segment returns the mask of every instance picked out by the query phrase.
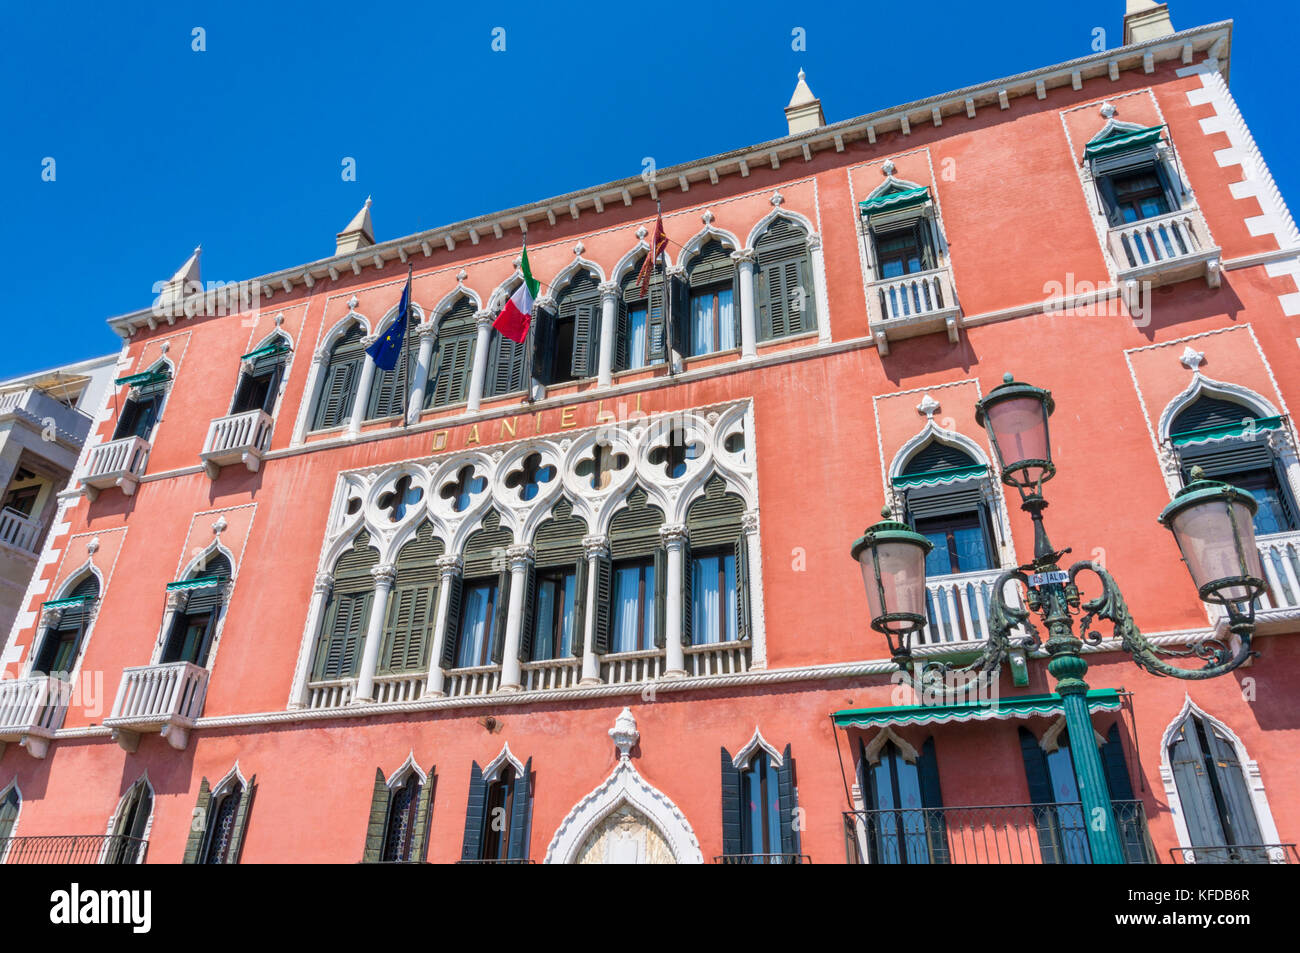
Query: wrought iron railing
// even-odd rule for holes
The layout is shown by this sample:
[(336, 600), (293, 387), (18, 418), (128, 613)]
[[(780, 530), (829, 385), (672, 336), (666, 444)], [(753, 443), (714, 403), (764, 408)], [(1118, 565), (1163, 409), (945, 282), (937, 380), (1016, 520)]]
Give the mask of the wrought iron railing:
[(812, 864), (811, 859), (809, 855), (794, 853), (747, 853), (745, 854), (727, 854), (715, 856), (714, 863), (723, 864)]
[(537, 863), (533, 860), (525, 858), (505, 858), (499, 859), (493, 858), (491, 859), (462, 859), (456, 862), (462, 864), (504, 864), (508, 865), (527, 864), (532, 864)]
[(1300, 854), (1295, 843), (1281, 844), (1207, 846), (1169, 848), (1174, 863), (1194, 864), (1300, 864)]
[(11, 837), (0, 841), (0, 862), (7, 864), (139, 864), (144, 862), (147, 849), (147, 839), (122, 835), (60, 835)]
[[(849, 863), (899, 864), (1063, 864), (1092, 862), (1082, 805), (1076, 802), (1047, 805), (1033, 804), (894, 809), (844, 812), (846, 852)], [(1126, 864), (1157, 863), (1141, 801), (1112, 801)]]

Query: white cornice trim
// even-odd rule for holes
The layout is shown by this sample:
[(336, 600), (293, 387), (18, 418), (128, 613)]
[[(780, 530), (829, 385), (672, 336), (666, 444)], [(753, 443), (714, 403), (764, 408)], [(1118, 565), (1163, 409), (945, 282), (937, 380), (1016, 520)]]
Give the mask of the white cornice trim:
[[(912, 122), (934, 122), (934, 116), (972, 115), (976, 108), (997, 105), (1004, 110), (1006, 100), (1033, 95), (1037, 100), (1039, 88), (1081, 87), (1082, 80), (1109, 77), (1113, 71), (1144, 69), (1148, 54), (1154, 63), (1184, 58), (1184, 47), (1205, 51), (1220, 43), (1219, 67), (1226, 72), (1233, 21), (1222, 21), (1140, 43), (956, 90), (824, 126), (811, 131), (764, 142), (695, 161), (659, 169), (657, 178), (648, 183), (638, 175), (372, 245), (364, 249), (303, 264), (246, 280), (243, 284), (261, 287), (273, 296), (275, 289), (346, 274), (420, 251), (428, 259), (440, 245), (453, 254), (457, 241), (472, 242), (469, 234), (499, 233), (566, 212), (577, 219), (585, 209), (600, 213), (606, 204), (631, 205), (630, 199), (650, 196), (667, 188), (708, 180), (715, 184), (720, 174), (747, 174), (752, 166), (772, 167), (782, 159), (803, 157), (806, 162), (814, 151), (843, 150), (845, 142), (861, 139), (874, 143), (879, 133), (896, 130), (909, 135)], [(108, 324), (125, 338), (156, 319), (151, 307), (109, 319)], [(216, 303), (221, 293), (211, 291), (202, 297)]]

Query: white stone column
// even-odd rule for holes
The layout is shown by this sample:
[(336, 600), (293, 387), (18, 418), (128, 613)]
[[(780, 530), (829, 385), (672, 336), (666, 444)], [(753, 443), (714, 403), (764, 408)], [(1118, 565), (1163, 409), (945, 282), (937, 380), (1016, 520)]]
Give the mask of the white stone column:
[(467, 412), (475, 412), (479, 410), (485, 389), (492, 325), (495, 315), (488, 311), (478, 311), (475, 315), (477, 336), (476, 341), (474, 359), (467, 401)]
[(424, 405), (427, 384), (431, 373), (431, 365), (436, 327), (431, 324), (423, 324), (416, 330), (420, 341), (415, 372), (416, 378), (412, 392), (407, 419), (409, 424), (419, 420)]
[(331, 350), (322, 347), (313, 353), (304, 393), (305, 399), (300, 409), (291, 443), (297, 445), (302, 443), (311, 426), (312, 419), (324, 388), (325, 372)]
[(682, 590), (685, 569), (683, 549), (688, 538), (686, 525), (682, 524), (667, 524), (660, 528), (660, 535), (667, 551), (667, 570), (665, 584), (665, 677), (681, 677), (686, 674), (682, 639), (682, 615), (683, 611)]
[(532, 546), (516, 545), (507, 548), (507, 558), (511, 576), (507, 622), (503, 652), (500, 691), (511, 692), (521, 690), (521, 664), (518, 658), (524, 622), (524, 607), (526, 592), (527, 572), (533, 561)]
[(748, 566), (748, 595), (751, 630), (751, 657), (750, 670), (766, 670), (766, 658), (763, 593), (762, 584), (761, 549), (759, 535), (759, 510), (748, 510), (742, 516), (742, 528), (744, 533)]
[[(347, 430), (349, 437), (358, 434), (364, 420), (366, 406), (376, 370), (376, 366), (372, 357), (367, 353), (363, 361), (362, 368), (354, 398), (354, 402)], [(368, 348), (378, 339), (374, 336), (367, 336), (363, 341), (364, 346)]]
[(592, 685), (601, 683), (600, 672), (600, 661), (594, 647), (594, 638), (596, 630), (596, 620), (599, 609), (597, 602), (597, 580), (598, 562), (600, 557), (609, 555), (609, 539), (603, 535), (588, 535), (583, 538), (584, 557), (587, 561), (587, 582), (585, 595), (582, 670), (580, 685)]
[(617, 304), (618, 296), (621, 292), (620, 286), (614, 282), (603, 282), (598, 286), (601, 297), (601, 318), (599, 336), (598, 369), (598, 387), (609, 387), (612, 382), (612, 366), (617, 343)]
[(388, 608), (389, 597), (397, 574), (396, 567), (390, 563), (373, 567), (370, 571), (375, 583), (375, 591), (368, 623), (358, 678), (352, 699), (353, 703), (373, 701), (373, 686)]
[(739, 279), (741, 342), (742, 359), (756, 357), (757, 333), (757, 316), (755, 304), (754, 272), (756, 259), (756, 253), (752, 248), (731, 253), (731, 258), (738, 263)]
[(321, 635), (325, 607), (331, 595), (334, 581), (330, 573), (318, 573), (315, 579), (311, 600), (309, 604), (307, 637), (301, 649), (290, 697), (290, 708), (302, 708), (307, 702), (307, 685), (311, 675), (312, 659)]
[(448, 631), (448, 615), (451, 581), (462, 573), (463, 562), (460, 556), (446, 555), (438, 558), (439, 588), (429, 674), (424, 695), (428, 697), (444, 697), (445, 673), (441, 666), (441, 661), (447, 639), (456, 637), (454, 633)]

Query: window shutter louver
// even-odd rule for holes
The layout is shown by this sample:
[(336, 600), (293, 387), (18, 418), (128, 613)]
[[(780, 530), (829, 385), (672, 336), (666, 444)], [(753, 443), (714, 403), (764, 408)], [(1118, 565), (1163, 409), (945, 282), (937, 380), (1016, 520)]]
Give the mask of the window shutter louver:
[(390, 792), (381, 769), (377, 768), (362, 863), (378, 863), (381, 859), (386, 831)]
[(486, 821), (487, 801), (487, 786), (484, 780), (481, 767), (473, 761), (471, 770), (462, 853), (462, 860), (481, 860), (481, 851), (482, 837)]
[(610, 538), (614, 558), (619, 559), (652, 556), (661, 546), (659, 531), (664, 519), (662, 511), (657, 507), (648, 505), (645, 491), (638, 486), (629, 494), (627, 505), (616, 513), (610, 524)]
[(522, 771), (514, 780), (508, 854), (509, 859), (527, 860), (529, 851), (529, 832), (531, 809), (531, 758), (529, 758)]
[[(1225, 825), (1231, 834), (1231, 843), (1242, 845), (1259, 845), (1262, 839), (1252, 801), (1236, 751), (1230, 742), (1221, 736), (1213, 724), (1203, 722), (1221, 791), (1224, 799)], [(1263, 858), (1258, 856), (1255, 862), (1263, 862)]]
[(629, 347), (630, 323), (627, 304), (621, 295), (616, 304), (616, 338), (614, 352), (614, 369), (619, 371), (628, 369), (629, 359)]
[(1228, 444), (1218, 443), (1182, 448), (1179, 452), (1179, 459), (1182, 466), (1184, 480), (1190, 482), (1190, 472), (1193, 466), (1200, 466), (1208, 477), (1212, 478), (1224, 474), (1259, 469), (1271, 469), (1274, 461), (1273, 454), (1266, 442), (1245, 442)]
[(667, 358), (667, 340), (665, 294), (660, 269), (656, 268), (656, 273), (651, 280), (648, 299), (647, 322), (647, 363), (664, 362)]
[(595, 361), (598, 351), (600, 302), (579, 302), (576, 306), (574, 336), (571, 358), (571, 366), (575, 379), (596, 376)]
[[(693, 641), (693, 569), (690, 542), (685, 540), (682, 545), (681, 563), (682, 567), (681, 594), (682, 619), (681, 624), (680, 639), (683, 646), (690, 646)], [(725, 637), (724, 631), (719, 637)]]
[(246, 788), (242, 793), (233, 824), (225, 861), (228, 865), (239, 863), (249, 815), (256, 790), (256, 775), (252, 775)]
[(529, 564), (525, 574), (525, 592), (522, 610), (520, 639), (517, 657), (520, 662), (530, 661), (533, 642), (537, 625), (536, 614), (536, 569), (533, 564)]
[(456, 652), (460, 626), (464, 579), (460, 574), (455, 574), (448, 579), (447, 619), (445, 624), (440, 667), (444, 669), (450, 669), (455, 667)]
[[(673, 276), (669, 281), (670, 306), (669, 311), (672, 323), (672, 349), (681, 356), (691, 356), (693, 352), (691, 333), (693, 319), (691, 313), (689, 284), (679, 278)], [(733, 314), (738, 310), (738, 304), (733, 294)]]
[(1063, 859), (1059, 855), (1055, 833), (1055, 799), (1051, 785), (1046, 758), (1036, 738), (1028, 729), (1021, 726), (1018, 730), (1028, 787), (1041, 855), (1042, 863), (1061, 863)]
[(934, 440), (932, 440), (909, 459), (902, 472), (903, 476), (930, 473), (934, 471), (977, 465), (977, 461), (965, 451), (957, 447)]
[(917, 766), (923, 808), (927, 809), (927, 833), (931, 863), (946, 864), (950, 860), (946, 834), (946, 826), (943, 814), (938, 809), (943, 807), (934, 739), (930, 736), (925, 742), (920, 753)]
[(1205, 760), (1193, 722), (1194, 716), (1189, 715), (1179, 728), (1169, 748), (1169, 757), (1191, 845), (1197, 847), (1215, 847), (1227, 844), (1217, 811), (1215, 794), (1205, 770)]
[(750, 593), (749, 558), (746, 532), (742, 531), (736, 538), (734, 546), (735, 562), (738, 633), (738, 639), (743, 640), (753, 638)]
[(1123, 217), (1116, 198), (1113, 182), (1110, 175), (1102, 174), (1096, 176), (1095, 180), (1109, 226), (1113, 228), (1123, 225)]
[(721, 751), (722, 854), (729, 856), (743, 854), (742, 827), (741, 818), (743, 809), (740, 787), (740, 772), (733, 764), (733, 758), (724, 746)]
[(358, 660), (360, 644), (364, 637), (372, 600), (372, 592), (359, 593), (339, 593), (334, 598), (333, 622), (323, 643), (315, 678), (323, 680), (346, 678), (356, 674), (355, 670)]
[(1257, 420), (1259, 415), (1240, 403), (1203, 395), (1178, 414), (1169, 427), (1171, 435), (1178, 435), (1206, 428), (1236, 425), (1248, 420)]
[[(531, 369), (532, 376), (545, 386), (553, 382), (550, 379), (551, 361), (555, 338), (555, 315), (549, 311), (535, 307), (533, 318), (533, 357)], [(529, 388), (529, 384), (525, 381), (525, 389)]]
[(904, 492), (905, 507), (907, 518), (911, 521), (930, 517), (950, 515), (980, 510), (984, 506), (983, 493), (979, 486), (962, 489), (953, 489), (951, 484), (947, 486), (910, 488)]
[[(183, 858), (183, 864), (197, 864), (205, 840), (211, 803), (211, 796), (209, 783), (206, 777), (202, 777), (199, 789), (197, 801)], [(203, 823), (196, 829), (195, 822), (200, 819)]]
[(505, 631), (507, 624), (511, 582), (511, 573), (508, 568), (501, 571), (498, 578), (497, 593), (497, 600), (494, 608), (495, 614), (492, 637), (491, 657), (493, 664), (499, 665), (503, 662), (504, 652)]
[(515, 342), (497, 332), (494, 337), (494, 366), (490, 379), (489, 396), (501, 396), (525, 389), (523, 377), (526, 349), (526, 342)]
[(654, 561), (655, 588), (654, 599), (654, 643), (657, 648), (662, 649), (666, 646), (666, 618), (667, 554), (665, 549), (661, 546), (655, 549), (653, 557)]
[(573, 657), (579, 658), (583, 656), (585, 644), (586, 598), (588, 578), (588, 564), (586, 558), (580, 557), (575, 561), (575, 599), (572, 646)]
[(784, 217), (775, 219), (755, 243), (757, 262), (757, 302), (759, 310), (760, 337), (764, 340), (779, 338), (799, 333), (814, 326), (814, 301), (806, 232), (792, 221)]
[(429, 830), (431, 821), (431, 803), (435, 782), (435, 765), (430, 765), (424, 782), (419, 791), (415, 821), (415, 828), (412, 834), (412, 843), (410, 853), (410, 861), (417, 863), (425, 861), (427, 852)]
[(611, 628), (612, 575), (612, 559), (607, 553), (596, 556), (595, 593), (594, 609), (596, 614), (593, 629), (593, 654), (603, 655), (609, 652)]
[(792, 755), (791, 745), (787, 744), (782, 755), (782, 763), (778, 771), (778, 795), (781, 853), (789, 855), (797, 855), (801, 852), (800, 845), (800, 835), (796, 826), (797, 814), (796, 781), (794, 761)]

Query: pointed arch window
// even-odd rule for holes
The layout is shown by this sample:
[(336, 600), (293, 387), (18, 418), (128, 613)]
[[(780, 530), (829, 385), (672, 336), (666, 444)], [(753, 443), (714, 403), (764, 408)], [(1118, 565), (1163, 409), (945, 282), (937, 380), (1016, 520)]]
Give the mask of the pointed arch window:
[(74, 669), (95, 602), (99, 597), (100, 591), (99, 580), (93, 573), (88, 573), (66, 596), (52, 603), (45, 603), (44, 608), (58, 607), (59, 611), (58, 621), (45, 629), (39, 650), (33, 660), (32, 672), (50, 675), (67, 673)]
[(433, 526), (425, 521), (418, 529), (414, 538), (401, 548), (395, 562), (397, 574), (389, 604), (388, 616), (384, 632), (378, 670), (380, 675), (427, 671), (438, 597), (439, 575), (438, 560), (445, 551), (444, 542), (433, 535)]
[(363, 859), (363, 863), (424, 863), (427, 847), (434, 773), (432, 766), (424, 779), (410, 762), (404, 772), (400, 771), (386, 782), (381, 768), (377, 770)]
[(121, 411), (114, 431), (113, 440), (135, 437), (150, 441), (161, 414), (172, 378), (172, 368), (167, 361), (158, 361), (149, 371), (117, 380), (117, 384), (130, 383), (131, 387)]
[(149, 826), (153, 808), (153, 793), (145, 779), (141, 778), (136, 782), (122, 799), (109, 836), (104, 862), (108, 864), (134, 864), (143, 863), (147, 844), (145, 839)]
[(472, 765), (461, 862), (508, 862), (527, 863), (529, 858), (532, 791), (531, 757), (520, 772), (508, 759), (486, 776), (476, 761)]
[(795, 823), (797, 803), (796, 782), (791, 748), (788, 744), (779, 760), (760, 745), (744, 764), (737, 767), (727, 749), (721, 748), (722, 767), (723, 863), (797, 863), (801, 861), (799, 832)]
[(641, 290), (638, 278), (646, 256), (642, 255), (621, 281), (617, 321), (617, 337), (614, 354), (614, 369), (618, 371), (639, 369), (662, 363), (666, 360), (666, 334), (665, 281), (660, 264), (652, 276), (645, 295)]
[(474, 301), (467, 297), (461, 297), (451, 309), (439, 319), (436, 350), (430, 364), (430, 377), (425, 389), (424, 408), (441, 407), (462, 403), (467, 400), (477, 338)]
[(892, 482), (903, 501), (907, 520), (934, 545), (926, 560), (926, 574), (931, 577), (990, 570), (999, 565), (992, 517), (987, 501), (988, 468), (959, 447), (932, 440), (910, 458)]
[(1254, 521), (1256, 535), (1264, 535), (1300, 529), (1295, 499), (1285, 469), (1269, 442), (1267, 433), (1282, 428), (1282, 417), (1265, 417), (1243, 404), (1205, 393), (1178, 413), (1170, 423), (1170, 442), (1177, 454), (1184, 483), (1190, 481), (1191, 467), (1200, 466), (1208, 478), (1231, 483), (1250, 492), (1259, 504)]
[(875, 281), (882, 281), (933, 270), (942, 263), (929, 187), (891, 177), (859, 205), (874, 258)]
[(482, 526), (466, 540), (463, 552), (463, 576), (452, 577), (448, 603), (448, 614), (441, 666), (445, 669), (498, 665), (502, 663), (511, 578), (508, 566), (502, 566), (499, 554), (514, 543), (510, 528), (501, 525), (500, 514), (493, 510), (485, 516)]
[(353, 545), (340, 556), (335, 564), (331, 594), (324, 613), (322, 628), (312, 669), (313, 682), (353, 678), (357, 673), (374, 595), (374, 583), (370, 570), (378, 564), (378, 551), (371, 546), (369, 535), (363, 531), (355, 539)]
[[(774, 219), (755, 243), (757, 266), (756, 304), (759, 310), (759, 340), (772, 340), (815, 330), (817, 324), (813, 274), (807, 234), (800, 225), (783, 216)], [(733, 341), (738, 341), (738, 326)]]
[[(367, 401), (364, 420), (374, 420), (397, 416), (402, 414), (416, 371), (418, 351), (413, 327), (408, 326), (407, 335), (393, 370), (375, 369)], [(412, 311), (410, 325), (418, 324), (418, 316)]]
[(350, 420), (365, 356), (365, 332), (361, 324), (355, 321), (348, 329), (332, 346), (329, 358), (323, 370), (323, 381), (315, 410), (311, 430), (321, 430), (342, 426)]
[(277, 333), (265, 344), (240, 358), (244, 363), (230, 410), (231, 415), (260, 410), (268, 414), (273, 412), (279, 395), (291, 347), (287, 338), (282, 334)]
[(543, 384), (550, 385), (595, 376), (599, 350), (599, 336), (601, 305), (598, 278), (589, 271), (581, 270), (573, 277), (559, 294), (554, 315), (539, 309), (535, 317), (535, 351), (534, 374)]
[(665, 518), (660, 508), (648, 505), (645, 490), (637, 486), (629, 495), (627, 505), (614, 516), (609, 530), (611, 554), (597, 558), (596, 591), (595, 650), (597, 654), (642, 651), (665, 647), (665, 587), (667, 555), (658, 532)]
[[(491, 347), (485, 384), (485, 396), (497, 397), (525, 390), (524, 378), (528, 338), (521, 342), (517, 342), (494, 330), (491, 336)], [(517, 284), (511, 290), (511, 294), (517, 288)], [(508, 294), (503, 300), (509, 300)]]
[(1086, 145), (1085, 158), (1098, 191), (1103, 209), (1111, 228), (1176, 211), (1182, 206), (1181, 180), (1170, 164), (1163, 126), (1148, 127), (1112, 120)]
[(237, 864), (239, 860), (251, 805), (256, 788), (256, 775), (246, 785), (236, 772), (210, 792), (207, 777), (201, 779), (198, 798), (194, 813), (195, 820), (187, 843), (183, 862), (187, 864)]
[(707, 242), (692, 259), (687, 268), (686, 279), (687, 290), (685, 307), (674, 307), (674, 348), (686, 356), (697, 356), (739, 347), (740, 332), (739, 297), (737, 289), (737, 269), (730, 252), (720, 241), (714, 239)]
[(15, 783), (10, 785), (0, 795), (0, 863), (4, 860), (8, 850), (8, 841), (16, 824), (21, 806), (21, 796)]
[(1192, 847), (1191, 853), (1197, 863), (1269, 863), (1268, 851), (1261, 847), (1261, 827), (1237, 750), (1231, 739), (1216, 725), (1190, 711), (1175, 731), (1168, 748), (1168, 756)]
[(551, 517), (539, 526), (534, 536), (534, 565), (529, 571), (525, 601), (524, 631), (520, 648), (520, 661), (539, 661), (582, 656), (587, 579), (587, 566), (582, 541), (587, 532), (587, 523), (572, 513), (572, 503), (562, 499), (553, 509)]
[(706, 483), (704, 495), (691, 504), (687, 516), (688, 538), (683, 563), (688, 570), (683, 581), (684, 639), (694, 646), (747, 639), (751, 634), (747, 537), (741, 525), (745, 504), (740, 497), (726, 492), (725, 480), (715, 475)]
[(878, 760), (871, 764), (868, 758), (865, 743), (859, 739), (858, 782), (865, 809), (864, 819), (872, 863), (893, 864), (941, 864), (950, 862), (937, 763), (933, 738), (928, 738), (914, 760), (910, 760), (893, 740), (887, 741), (878, 753)]
[(184, 606), (173, 613), (172, 622), (159, 659), (160, 664), (185, 661), (205, 668), (223, 605), (225, 592), (231, 573), (230, 562), (224, 554), (216, 552), (211, 555), (202, 569), (196, 569), (189, 579), (170, 584), (168, 590), (185, 592)]

